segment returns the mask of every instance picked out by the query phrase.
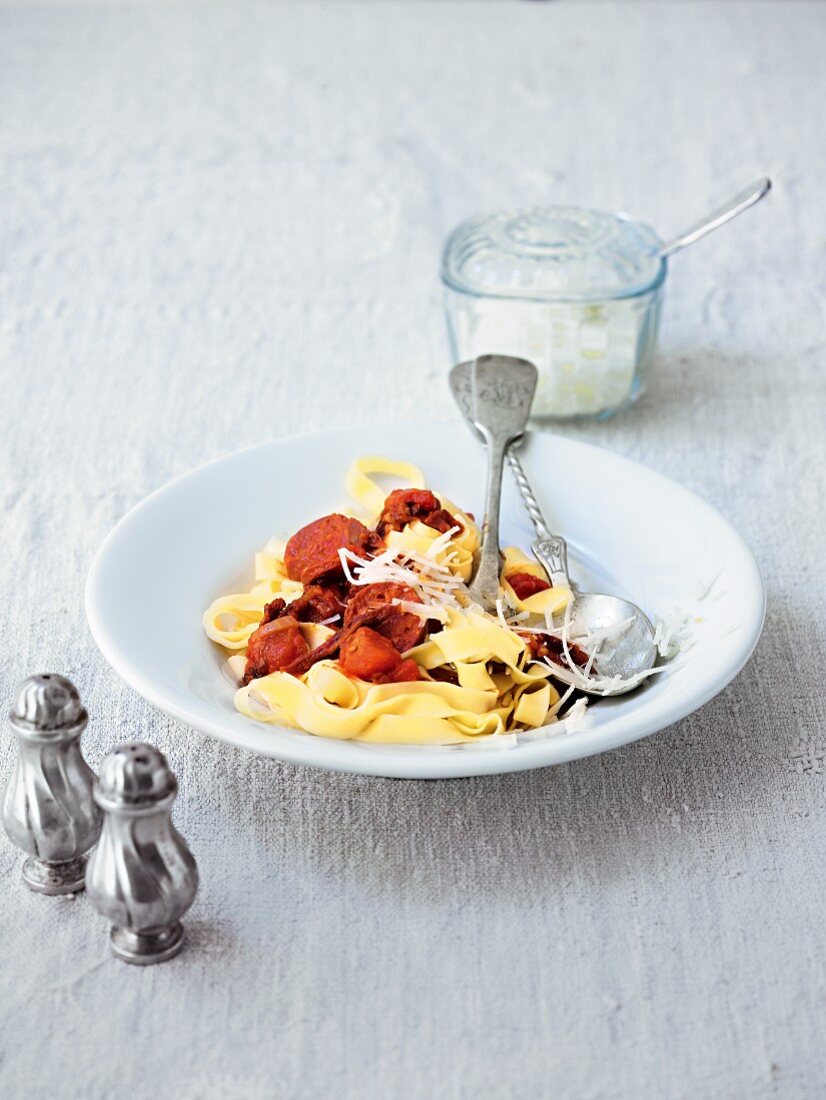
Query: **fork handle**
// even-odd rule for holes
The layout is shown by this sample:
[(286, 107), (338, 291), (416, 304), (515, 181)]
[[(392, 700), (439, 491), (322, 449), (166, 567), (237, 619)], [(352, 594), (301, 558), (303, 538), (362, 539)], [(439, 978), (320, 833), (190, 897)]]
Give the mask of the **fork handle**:
[(485, 516), (483, 525), (482, 542), (479, 564), (469, 591), (471, 597), (489, 611), (494, 611), (499, 592), (501, 561), (499, 541), (499, 526), (501, 491), (505, 457), (513, 437), (504, 433), (494, 433), (485, 428), (482, 433), (486, 436), (488, 463)]

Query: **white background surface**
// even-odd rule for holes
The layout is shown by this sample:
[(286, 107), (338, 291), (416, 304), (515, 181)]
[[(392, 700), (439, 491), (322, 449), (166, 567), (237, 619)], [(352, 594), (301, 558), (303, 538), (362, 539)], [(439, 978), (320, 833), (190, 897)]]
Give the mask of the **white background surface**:
[[(826, 6), (810, 3), (466, 3), (4, 5), (0, 11), (0, 417), (2, 692), (7, 703), (22, 676), (48, 668), (76, 679), (93, 718), (85, 747), (94, 766), (117, 740), (147, 737), (167, 752), (182, 784), (176, 819), (199, 859), (203, 885), (188, 922), (190, 947), (177, 961), (143, 972), (109, 959), (105, 928), (86, 900), (47, 900), (22, 889), (16, 851), (1, 843), (0, 1091), (6, 1096), (149, 1097), (815, 1097), (824, 1093), (824, 709), (823, 695), (824, 237)], [(770, 599), (766, 633), (751, 664), (725, 694), (668, 732), (609, 755), (526, 775), (442, 783), (361, 780), (277, 765), (202, 739), (160, 716), (120, 683), (93, 648), (82, 614), (82, 581), (94, 550), (112, 523), (147, 492), (188, 467), (239, 446), (301, 429), (450, 413), (437, 265), (444, 232), (472, 211), (546, 200), (628, 209), (668, 233), (764, 172), (776, 189), (760, 208), (673, 261), (653, 388), (629, 415), (564, 431), (647, 461), (706, 496), (738, 525), (762, 564)], [(2, 777), (12, 766), (11, 736), (2, 741)]]

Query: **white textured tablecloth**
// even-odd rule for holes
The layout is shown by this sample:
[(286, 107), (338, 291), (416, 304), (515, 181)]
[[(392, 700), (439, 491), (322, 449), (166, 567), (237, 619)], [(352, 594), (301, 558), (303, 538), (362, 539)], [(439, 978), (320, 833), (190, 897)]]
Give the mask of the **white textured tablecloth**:
[[(199, 858), (203, 885), (188, 921), (189, 947), (175, 962), (141, 971), (110, 958), (105, 925), (85, 899), (44, 899), (21, 887), (18, 852), (0, 841), (0, 1092), (4, 1097), (573, 1098), (749, 1098), (825, 1095), (826, 958), (824, 954), (824, 548), (826, 207), (826, 5), (811, 3), (540, 4), (469, 2), (3, 6), (0, 10), (0, 416), (2, 707), (25, 674), (52, 669), (76, 680), (93, 718), (84, 744), (94, 766), (117, 740), (146, 737), (165, 750), (181, 781), (176, 820)], [(437, 265), (444, 233), (468, 212), (546, 200), (627, 209), (672, 232), (757, 175), (771, 174), (776, 189), (760, 208), (673, 260), (656, 379), (637, 409), (610, 422), (563, 430), (650, 463), (710, 499), (743, 531), (764, 570), (770, 608), (757, 655), (728, 691), (676, 727), (609, 755), (530, 774), (452, 782), (399, 782), (321, 774), (236, 752), (169, 721), (124, 686), (96, 652), (83, 619), (83, 580), (93, 552), (111, 525), (148, 492), (189, 467), (238, 447), (294, 431), (387, 418), (450, 416)], [(1, 739), (3, 781), (14, 757), (11, 734)]]

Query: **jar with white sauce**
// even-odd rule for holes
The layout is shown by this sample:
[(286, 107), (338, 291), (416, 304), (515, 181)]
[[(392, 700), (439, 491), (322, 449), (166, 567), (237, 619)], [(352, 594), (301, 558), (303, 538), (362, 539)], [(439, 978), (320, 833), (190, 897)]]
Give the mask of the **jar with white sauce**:
[(459, 225), (447, 239), (442, 260), (442, 278), (453, 361), (463, 361), (485, 354), (507, 354), (531, 360), (540, 372), (532, 416), (541, 419), (605, 417), (631, 404), (642, 392), (654, 357), (667, 262), (658, 253), (661, 241), (652, 228), (625, 215), (561, 206), (543, 206), (474, 218)]

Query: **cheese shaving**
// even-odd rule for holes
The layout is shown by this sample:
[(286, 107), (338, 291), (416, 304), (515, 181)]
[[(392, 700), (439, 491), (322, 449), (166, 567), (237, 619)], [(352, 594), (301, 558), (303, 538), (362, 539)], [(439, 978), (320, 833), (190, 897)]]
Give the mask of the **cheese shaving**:
[(464, 583), (440, 563), (410, 551), (388, 550), (370, 559), (361, 558), (344, 547), (338, 551), (347, 581), (356, 586), (362, 586), (379, 583), (396, 583), (405, 585), (413, 590), (425, 605), (438, 605), (446, 607), (460, 607), (456, 594), (465, 588)]
[(690, 619), (688, 615), (679, 608), (675, 607), (667, 617), (655, 617), (655, 630), (654, 643), (660, 655), (667, 659), (671, 659), (685, 649), (689, 648)]
[(447, 623), (449, 620), (449, 612), (447, 607), (436, 604), (432, 604), (428, 605), (399, 599), (395, 599), (391, 602), (407, 613), (415, 615), (427, 621), (436, 620), (442, 623)]

